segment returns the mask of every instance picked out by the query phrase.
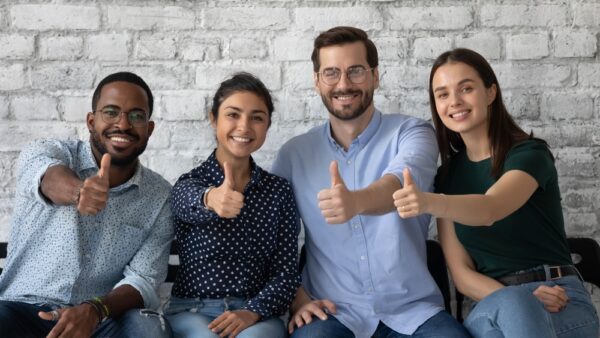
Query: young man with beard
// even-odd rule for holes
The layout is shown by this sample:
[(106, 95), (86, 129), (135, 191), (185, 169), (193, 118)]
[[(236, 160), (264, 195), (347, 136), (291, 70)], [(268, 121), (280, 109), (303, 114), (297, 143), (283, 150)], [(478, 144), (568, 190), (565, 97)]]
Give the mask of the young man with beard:
[(468, 332), (443, 309), (443, 297), (426, 267), (426, 242), (430, 216), (401, 219), (395, 211), (392, 194), (405, 183), (402, 170), (409, 167), (414, 183), (426, 191), (431, 191), (436, 168), (438, 152), (433, 128), (423, 120), (399, 114), (383, 114), (374, 107), (373, 94), (379, 83), (377, 49), (364, 31), (351, 27), (336, 27), (320, 34), (316, 39), (312, 56), (315, 87), (329, 113), (329, 122), (292, 139), (282, 147), (273, 166), (273, 172), (289, 180), (292, 184), (306, 236), (306, 264), (303, 271), (302, 282), (293, 305), (289, 329), (295, 337), (469, 337)]
[(165, 279), (170, 243), (174, 232), (168, 201), (170, 184), (160, 176), (139, 163), (138, 157), (144, 150), (154, 128), (154, 122), (150, 120), (153, 106), (153, 96), (146, 83), (135, 74), (123, 72), (110, 75), (100, 82), (93, 95), (92, 112), (87, 114), (87, 126), (90, 132), (90, 141), (48, 139), (36, 141), (24, 149), (19, 158), (15, 201), (7, 261), (0, 278), (0, 337), (168, 337), (172, 334), (164, 320), (150, 309), (158, 307), (157, 287)]

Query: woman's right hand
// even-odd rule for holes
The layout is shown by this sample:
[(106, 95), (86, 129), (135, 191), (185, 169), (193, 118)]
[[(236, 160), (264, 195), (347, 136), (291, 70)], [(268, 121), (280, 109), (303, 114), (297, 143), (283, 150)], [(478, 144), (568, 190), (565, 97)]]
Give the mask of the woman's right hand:
[(312, 317), (313, 315), (317, 317), (321, 320), (327, 320), (327, 315), (325, 311), (331, 314), (336, 314), (336, 307), (334, 303), (326, 299), (321, 300), (313, 300), (307, 303), (302, 306), (294, 313), (290, 319), (288, 327), (289, 334), (292, 334), (295, 326), (299, 328), (303, 326), (312, 322)]
[(567, 304), (569, 299), (564, 288), (563, 288), (558, 285), (552, 287), (544, 285), (540, 285), (533, 293), (544, 305), (547, 311), (554, 313), (561, 311)]
[(230, 165), (226, 162), (223, 163), (224, 175), (224, 179), (222, 184), (218, 187), (210, 190), (205, 197), (207, 208), (214, 211), (218, 216), (225, 218), (235, 218), (241, 211), (244, 205), (244, 195), (241, 193), (234, 190), (235, 184), (232, 171)]
[(414, 217), (426, 213), (426, 209), (428, 201), (426, 196), (413, 182), (408, 167), (403, 170), (404, 183), (402, 188), (394, 192), (393, 197), (395, 206), (400, 217), (405, 218)]

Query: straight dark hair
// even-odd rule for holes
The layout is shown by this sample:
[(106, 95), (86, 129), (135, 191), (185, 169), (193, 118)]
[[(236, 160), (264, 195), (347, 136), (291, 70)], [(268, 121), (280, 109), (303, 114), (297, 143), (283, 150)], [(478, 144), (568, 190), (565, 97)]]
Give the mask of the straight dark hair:
[(314, 41), (314, 48), (311, 56), (314, 72), (318, 74), (320, 66), (319, 52), (321, 48), (337, 45), (339, 45), (356, 42), (361, 42), (365, 45), (367, 54), (366, 57), (368, 63), (371, 68), (375, 68), (378, 67), (378, 54), (376, 46), (368, 37), (367, 33), (359, 28), (344, 26), (338, 26), (321, 33)]
[(442, 53), (435, 61), (430, 72), (429, 83), (429, 98), (432, 118), (436, 131), (436, 135), (441, 157), (441, 180), (445, 179), (448, 172), (450, 162), (453, 156), (466, 148), (466, 146), (459, 133), (452, 131), (443, 124), (437, 112), (432, 84), (433, 78), (439, 67), (449, 63), (463, 63), (471, 67), (478, 73), (486, 88), (490, 88), (492, 84), (496, 86), (496, 96), (493, 102), (488, 106), (488, 133), (491, 157), (491, 176), (497, 179), (502, 175), (504, 161), (509, 151), (517, 144), (530, 139), (535, 139), (548, 146), (544, 140), (533, 137), (533, 131), (529, 134), (518, 126), (508, 112), (503, 101), (501, 89), (496, 76), (492, 68), (485, 58), (476, 52), (466, 48), (459, 48)]

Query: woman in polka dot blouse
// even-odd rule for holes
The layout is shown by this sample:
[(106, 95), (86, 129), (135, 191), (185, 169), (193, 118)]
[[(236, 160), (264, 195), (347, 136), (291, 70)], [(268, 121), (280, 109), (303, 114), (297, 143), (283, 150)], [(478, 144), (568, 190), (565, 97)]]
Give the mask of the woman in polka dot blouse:
[(214, 97), (210, 114), (211, 125), (216, 131), (217, 147), (205, 162), (179, 178), (172, 191), (171, 204), (176, 226), (177, 243), (181, 265), (173, 287), (172, 296), (165, 312), (176, 336), (187, 337), (286, 337), (284, 322), (278, 317), (286, 312), (300, 283), (297, 265), (297, 237), (299, 226), (291, 185), (284, 179), (264, 171), (253, 161), (251, 154), (263, 145), (271, 120), (273, 103), (269, 92), (261, 81), (248, 73), (238, 73), (221, 84)]

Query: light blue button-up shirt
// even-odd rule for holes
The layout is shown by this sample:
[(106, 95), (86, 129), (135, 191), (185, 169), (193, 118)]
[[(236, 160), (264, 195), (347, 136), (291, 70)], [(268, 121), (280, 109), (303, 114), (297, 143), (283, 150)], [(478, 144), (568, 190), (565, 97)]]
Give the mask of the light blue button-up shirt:
[(337, 306), (336, 318), (358, 337), (371, 337), (380, 321), (399, 333), (411, 334), (425, 321), (443, 309), (443, 298), (428, 270), (426, 260), (426, 243), (430, 216), (424, 215), (408, 219), (401, 219), (396, 211), (377, 216), (357, 215), (345, 224), (330, 225), (326, 223), (318, 206), (317, 192), (332, 185), (328, 169), (330, 162), (336, 159), (342, 179), (349, 190), (363, 189), (386, 174), (394, 175), (403, 181), (402, 170), (408, 166), (415, 183), (424, 191), (431, 191), (437, 166), (438, 151), (433, 128), (423, 120), (399, 114), (385, 115), (376, 110), (367, 127), (352, 143), (346, 152), (332, 137), (329, 123), (314, 128), (305, 134), (293, 138), (282, 147), (274, 163), (272, 172), (291, 181), (305, 230), (307, 259), (302, 278), (304, 287), (313, 299), (331, 299)]
[(95, 216), (81, 216), (75, 206), (57, 206), (48, 203), (39, 191), (42, 176), (50, 166), (61, 164), (69, 167), (82, 179), (97, 175), (98, 168), (91, 151), (89, 142), (77, 141), (40, 140), (33, 143), (23, 150), (18, 160), (16, 192), (6, 264), (0, 278), (0, 299), (33, 303), (44, 303), (60, 305), (77, 304), (87, 299), (106, 294), (113, 288), (126, 284), (138, 290), (143, 298), (145, 307), (157, 309), (159, 302), (156, 290), (166, 276), (170, 243), (174, 232), (168, 200), (171, 185), (160, 176), (139, 164), (131, 179), (120, 186), (110, 189), (107, 206)]

